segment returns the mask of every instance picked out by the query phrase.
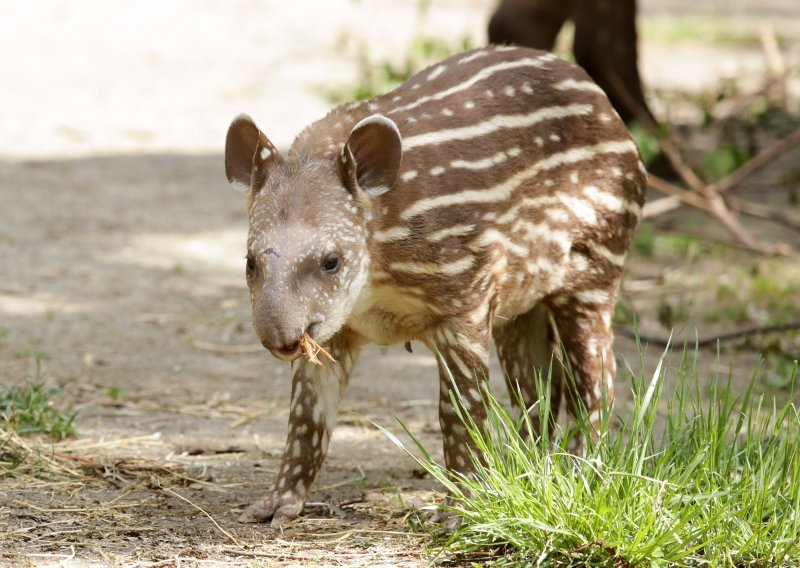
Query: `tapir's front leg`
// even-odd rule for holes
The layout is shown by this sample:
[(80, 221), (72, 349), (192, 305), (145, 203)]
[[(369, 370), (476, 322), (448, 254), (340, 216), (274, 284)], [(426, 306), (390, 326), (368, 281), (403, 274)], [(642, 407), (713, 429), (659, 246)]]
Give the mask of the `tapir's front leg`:
[(475, 424), (482, 429), (485, 421), (486, 414), (482, 398), (482, 388), (488, 376), (490, 337), (488, 330), (481, 327), (454, 326), (450, 327), (443, 327), (436, 332), (433, 348), (438, 352), (440, 387), (439, 417), (443, 438), (445, 464), (449, 470), (467, 474), (473, 470), (473, 465), (470, 455), (470, 449), (474, 446), (465, 426), (455, 413), (449, 393), (455, 388), (460, 392), (465, 411), (469, 414)]
[(341, 333), (331, 341), (329, 351), (337, 363), (320, 356), (323, 365), (316, 365), (302, 358), (293, 377), (288, 436), (280, 467), (272, 487), (266, 496), (246, 509), (239, 518), (239, 522), (264, 522), (271, 519), (271, 526), (276, 527), (295, 518), (300, 514), (310, 492), (310, 487), (322, 465), (336, 419), (340, 401), (359, 351), (359, 346), (350, 338)]

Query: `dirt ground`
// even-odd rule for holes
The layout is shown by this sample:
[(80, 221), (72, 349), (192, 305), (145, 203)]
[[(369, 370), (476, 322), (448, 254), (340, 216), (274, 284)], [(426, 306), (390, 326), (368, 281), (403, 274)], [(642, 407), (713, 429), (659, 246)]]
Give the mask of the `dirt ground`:
[[(400, 346), (367, 348), (350, 383), (328, 458), (301, 519), (282, 530), (236, 523), (237, 513), (267, 490), (283, 447), (289, 402), (290, 368), (255, 347), (243, 274), (246, 227), (242, 197), (226, 187), (220, 151), (229, 119), (243, 109), (259, 118), (279, 145), (328, 108), (319, 85), (353, 78), (355, 62), (341, 57), (348, 37), (363, 39), (377, 55), (394, 53), (408, 42), (418, 16), (416, 2), (349, 1), (276, 3), (242, 0), (205, 6), (173, 0), (152, 11), (136, 3), (53, 1), (0, 6), (0, 51), (18, 54), (0, 59), (0, 74), (10, 87), (0, 92), (0, 387), (36, 378), (62, 388), (57, 403), (78, 412), (78, 438), (54, 445), (55, 455), (69, 458), (81, 476), (42, 480), (29, 477), (0, 480), (0, 565), (128, 566), (303, 565), (425, 565), (427, 538), (411, 531), (407, 517), (429, 500), (441, 497), (437, 486), (368, 422), (373, 419), (396, 430), (395, 416), (406, 422), (435, 453), (440, 452), (435, 361), (418, 343), (411, 355)], [(666, 266), (643, 256), (633, 257), (622, 293), (641, 313), (644, 331), (665, 334), (655, 321), (655, 307), (664, 294), (698, 295), (732, 265), (753, 261), (753, 254), (734, 250), (720, 256)], [(492, 1), (434, 1), (425, 26), (444, 37), (481, 36)], [(745, 46), (732, 59), (723, 48), (694, 46), (709, 57), (690, 58), (698, 78), (718, 76), (762, 65), (757, 47)], [(664, 88), (709, 86), (672, 84), (684, 44), (668, 65), (669, 45), (644, 42), (643, 71), (651, 84), (663, 79)], [(791, 2), (735, 2), (736, 15), (764, 14), (783, 29), (800, 30), (800, 10)], [(751, 181), (739, 194), (784, 204), (781, 188), (766, 194), (761, 183), (800, 161), (797, 150)], [(737, 389), (749, 378), (759, 356), (755, 350), (725, 352), (720, 367), (725, 375), (731, 361)], [(710, 239), (726, 237), (697, 214), (681, 211), (658, 221), (663, 228), (686, 224)], [(646, 17), (693, 14), (690, 2), (642, 2)], [(800, 233), (752, 222), (756, 234), (800, 248)], [(617, 339), (617, 356), (640, 368), (632, 340)], [(774, 265), (795, 279), (798, 259), (793, 256)], [(650, 284), (680, 272), (685, 280), (666, 289)], [(622, 384), (618, 408), (623, 414), (629, 399)], [(702, 359), (703, 370), (715, 368), (713, 351)], [(648, 368), (659, 349), (649, 349)]]

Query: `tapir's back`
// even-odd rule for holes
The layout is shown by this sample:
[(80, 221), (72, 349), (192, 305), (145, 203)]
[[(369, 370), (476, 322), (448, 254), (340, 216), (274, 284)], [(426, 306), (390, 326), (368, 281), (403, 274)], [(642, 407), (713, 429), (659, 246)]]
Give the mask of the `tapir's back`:
[[(334, 111), (324, 120), (341, 124), (343, 136), (361, 117), (379, 112), (397, 123), (403, 139), (403, 156), (397, 181), (391, 191), (377, 199), (372, 226), (376, 274), (388, 282), (434, 291), (439, 296), (458, 297), (474, 289), (487, 289), (490, 271), (500, 300), (508, 306), (526, 295), (520, 310), (575, 277), (572, 272), (599, 255), (596, 270), (601, 271), (605, 261), (620, 266), (640, 214), (646, 180), (635, 145), (605, 95), (581, 69), (545, 52), (519, 48), (491, 47), (453, 57), (416, 75), (396, 90), (370, 101), (351, 104)], [(587, 258), (571, 259), (576, 248)]]
[(374, 199), (370, 226), (371, 280), (375, 285), (422, 292), (422, 296), (452, 299), (436, 308), (452, 316), (492, 294), (500, 312), (513, 315), (568, 284), (592, 286), (592, 280), (608, 278), (620, 269), (642, 209), (646, 177), (635, 145), (602, 90), (580, 68), (545, 52), (516, 47), (488, 47), (452, 57), (423, 71), (393, 91), (368, 101), (356, 102), (338, 107), (298, 136), (292, 151), (336, 156), (355, 123), (371, 114), (381, 114), (395, 122), (402, 136), (402, 161), (392, 190)]

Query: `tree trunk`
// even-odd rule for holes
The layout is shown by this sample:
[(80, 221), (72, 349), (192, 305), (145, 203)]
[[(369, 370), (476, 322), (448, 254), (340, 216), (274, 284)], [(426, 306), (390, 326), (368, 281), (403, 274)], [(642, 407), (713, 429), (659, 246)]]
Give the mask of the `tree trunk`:
[(638, 54), (635, 22), (636, 14), (636, 0), (503, 0), (491, 19), (489, 26), (489, 39), (491, 43), (509, 43), (548, 50), (552, 49), (559, 31), (565, 21), (570, 18), (575, 24), (575, 35), (573, 49), (576, 60), (608, 95), (612, 103), (625, 122), (637, 117), (653, 120), (643, 94), (637, 64)]
[(554, 1), (546, 0), (503, 0), (490, 20), (488, 30), (490, 42), (498, 44), (512, 44), (546, 50), (552, 50), (559, 31), (572, 12), (573, 0)]

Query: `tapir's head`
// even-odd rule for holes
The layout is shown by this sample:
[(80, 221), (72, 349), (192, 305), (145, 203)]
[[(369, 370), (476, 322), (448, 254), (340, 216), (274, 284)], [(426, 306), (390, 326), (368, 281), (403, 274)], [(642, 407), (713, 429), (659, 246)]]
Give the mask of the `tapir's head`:
[(334, 160), (294, 150), (285, 159), (248, 116), (241, 115), (232, 122), (227, 135), (225, 154), (226, 175), (233, 187), (246, 191), (249, 223), (246, 263), (246, 277), (251, 295), (254, 328), (263, 345), (279, 358), (289, 360), (299, 356), (299, 340), (306, 332), (318, 343), (324, 343), (344, 326), (367, 279), (370, 262), (366, 229), (370, 214), (370, 199), (389, 190), (396, 179), (401, 157), (401, 138), (396, 125), (385, 117), (374, 115), (357, 123)]

